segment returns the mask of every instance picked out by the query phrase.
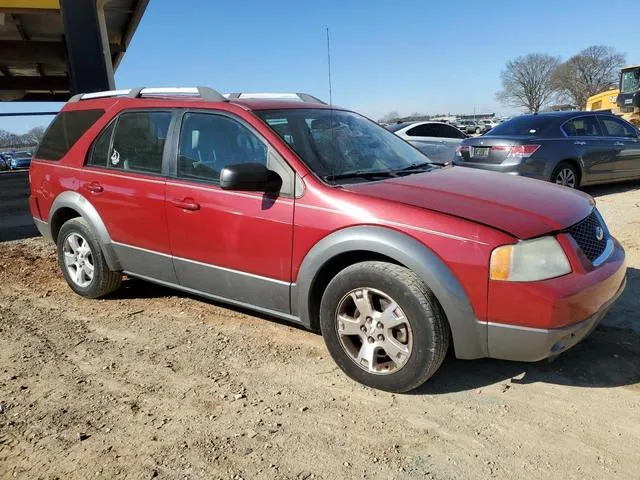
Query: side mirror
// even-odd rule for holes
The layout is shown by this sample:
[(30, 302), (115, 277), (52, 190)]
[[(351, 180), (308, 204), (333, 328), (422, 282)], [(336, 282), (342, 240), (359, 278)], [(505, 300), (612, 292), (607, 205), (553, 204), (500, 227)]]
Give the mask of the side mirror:
[(220, 185), (222, 189), (229, 190), (254, 191), (270, 193), (277, 193), (280, 189), (282, 185), (282, 178), (275, 172), (267, 169), (263, 164), (257, 163), (243, 163), (227, 165), (223, 168), (220, 174)]

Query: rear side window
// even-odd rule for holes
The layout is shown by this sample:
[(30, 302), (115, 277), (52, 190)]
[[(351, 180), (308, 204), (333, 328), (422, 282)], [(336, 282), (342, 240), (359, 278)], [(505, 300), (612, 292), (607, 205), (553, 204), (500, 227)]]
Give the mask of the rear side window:
[(521, 116), (500, 124), (491, 129), (485, 136), (541, 136), (545, 134), (554, 122), (553, 118), (547, 118), (540, 116)]
[(100, 109), (87, 110), (65, 111), (58, 114), (48, 128), (36, 152), (35, 157), (41, 159), (58, 161), (63, 157), (79, 139), (106, 111)]
[(596, 118), (593, 116), (583, 116), (585, 117), (580, 117), (567, 121), (562, 127), (562, 128), (566, 135), (572, 137), (579, 136), (601, 136), (600, 128)]
[(432, 124), (422, 124), (410, 129), (405, 133), (409, 136), (433, 137), (437, 136), (434, 128)]
[(166, 111), (141, 111), (123, 113), (117, 119), (104, 129), (95, 142), (88, 163), (93, 166), (133, 172), (160, 175), (162, 170), (162, 159), (169, 126), (172, 114)]

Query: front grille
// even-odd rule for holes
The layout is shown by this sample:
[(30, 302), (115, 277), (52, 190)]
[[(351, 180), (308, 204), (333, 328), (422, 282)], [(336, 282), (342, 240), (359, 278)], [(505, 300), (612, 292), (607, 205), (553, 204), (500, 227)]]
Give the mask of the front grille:
[[(607, 245), (608, 235), (606, 227), (600, 220), (599, 215), (594, 210), (590, 215), (575, 225), (567, 229), (566, 232), (571, 235), (588, 259), (592, 262), (598, 258), (604, 251)], [(599, 241), (598, 237), (599, 229), (602, 229), (602, 237)]]

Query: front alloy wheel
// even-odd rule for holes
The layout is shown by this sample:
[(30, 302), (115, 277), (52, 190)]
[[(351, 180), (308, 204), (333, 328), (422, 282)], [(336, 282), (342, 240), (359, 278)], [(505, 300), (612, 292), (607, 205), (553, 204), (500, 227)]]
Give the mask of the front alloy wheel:
[(401, 369), (411, 355), (413, 340), (411, 327), (403, 311), (391, 297), (382, 291), (370, 288), (357, 288), (346, 294), (341, 300), (338, 306), (336, 318), (337, 333), (342, 347), (352, 361), (361, 368), (369, 373), (386, 375)]
[(449, 331), (446, 318), (439, 303), (432, 292), (415, 273), (403, 266), (379, 261), (365, 261), (347, 267), (334, 276), (325, 289), (320, 303), (320, 326), (325, 343), (333, 359), (348, 376), (365, 385), (382, 390), (396, 392), (407, 392), (421, 385), (435, 373), (442, 363), (449, 347)]

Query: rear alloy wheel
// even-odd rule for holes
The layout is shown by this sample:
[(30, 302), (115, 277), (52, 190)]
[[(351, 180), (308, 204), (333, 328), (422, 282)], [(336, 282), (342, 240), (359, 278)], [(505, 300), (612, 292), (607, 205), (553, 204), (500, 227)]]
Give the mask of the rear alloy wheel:
[(88, 224), (83, 218), (79, 217), (66, 221), (59, 231), (57, 239), (58, 261), (64, 276), (71, 289), (80, 295), (87, 298), (97, 298), (105, 296), (118, 288), (121, 282), (121, 273), (110, 270), (105, 259), (98, 240)]
[(377, 389), (394, 392), (407, 392), (420, 386), (434, 374), (443, 361), (449, 346), (449, 332), (446, 318), (434, 295), (413, 272), (399, 265), (376, 261), (369, 261), (352, 265), (339, 272), (328, 285), (323, 295), (320, 307), (320, 318), (322, 334), (330, 354), (342, 370), (350, 377), (363, 384)]
[(557, 166), (552, 175), (551, 181), (556, 184), (565, 186), (571, 188), (578, 188), (578, 174), (575, 168), (571, 164), (567, 163), (562, 163)]
[(481, 128), (479, 127), (478, 127), (475, 129), (475, 133), (478, 134), (482, 133), (481, 132)]

